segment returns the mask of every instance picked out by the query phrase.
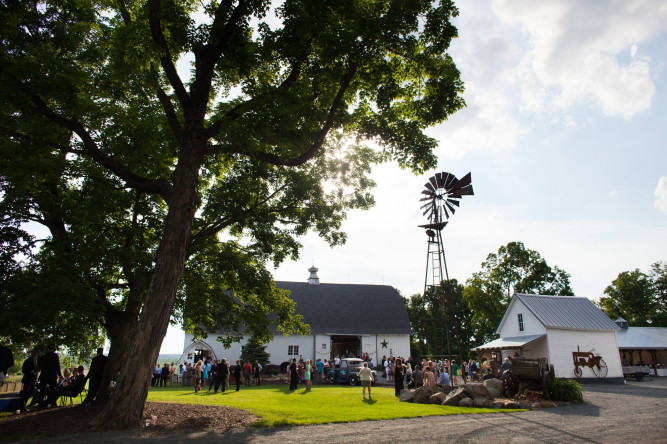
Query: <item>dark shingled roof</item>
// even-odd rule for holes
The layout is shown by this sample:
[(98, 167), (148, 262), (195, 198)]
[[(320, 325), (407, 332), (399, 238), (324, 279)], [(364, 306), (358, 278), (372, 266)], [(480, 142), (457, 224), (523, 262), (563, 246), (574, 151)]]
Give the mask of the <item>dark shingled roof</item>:
[(302, 315), (304, 321), (310, 325), (312, 334), (411, 334), (411, 329), (406, 309), (401, 296), (393, 287), (381, 285), (335, 284), (326, 284), (312, 285), (307, 283), (297, 282), (275, 281), (278, 288), (291, 291), (291, 297), (296, 303), (296, 312)]

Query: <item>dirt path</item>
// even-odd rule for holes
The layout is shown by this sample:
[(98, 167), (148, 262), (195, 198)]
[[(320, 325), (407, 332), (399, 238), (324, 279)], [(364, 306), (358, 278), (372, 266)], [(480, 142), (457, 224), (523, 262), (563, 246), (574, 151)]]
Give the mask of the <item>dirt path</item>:
[[(178, 433), (166, 435), (158, 435), (143, 431), (95, 434), (94, 443), (118, 443), (163, 440), (173, 443), (196, 440), (221, 441), (228, 443), (314, 443), (381, 442), (386, 443), (415, 441), (446, 442), (519, 443), (530, 442), (553, 443), (591, 442), (602, 443), (667, 443), (667, 379), (655, 378), (651, 381), (630, 382), (626, 385), (614, 384), (585, 384), (585, 404), (566, 406), (546, 410), (515, 413), (435, 417), (300, 427), (254, 428), (229, 431), (224, 433)], [(62, 442), (90, 442), (91, 435), (70, 437)]]

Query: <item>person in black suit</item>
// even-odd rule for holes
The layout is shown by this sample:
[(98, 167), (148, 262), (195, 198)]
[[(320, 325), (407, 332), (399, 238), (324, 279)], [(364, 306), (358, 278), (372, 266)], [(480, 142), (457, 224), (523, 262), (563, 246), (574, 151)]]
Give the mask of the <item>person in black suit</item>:
[(14, 358), (12, 353), (10, 349), (3, 345), (0, 348), (0, 386), (2, 386), (6, 375), (8, 370), (14, 365)]
[(103, 348), (97, 348), (97, 355), (92, 360), (90, 370), (86, 376), (86, 380), (89, 380), (88, 392), (86, 397), (82, 403), (83, 406), (94, 402), (101, 383), (108, 357), (103, 355)]
[(233, 373), (236, 383), (236, 391), (240, 390), (241, 377), (242, 373), (242, 366), (240, 360), (236, 360), (236, 365), (234, 369), (234, 373)]
[(57, 387), (51, 391), (47, 400), (47, 404), (55, 406), (59, 397), (64, 395), (71, 396), (77, 396), (84, 390), (87, 379), (87, 377), (84, 372), (84, 366), (80, 365), (77, 369), (79, 374), (67, 385), (62, 385)]
[(48, 404), (43, 400), (46, 396), (48, 399), (47, 386), (49, 387), (49, 393), (56, 388), (58, 382), (58, 378), (62, 379), (62, 376), (59, 357), (55, 351), (57, 347), (52, 342), (48, 347), (48, 351), (38, 361), (38, 366), (41, 370), (39, 387), (42, 407)]
[(298, 384), (298, 380), (297, 367), (296, 358), (293, 358), (293, 360), (289, 367), (290, 369), (290, 390), (297, 390)]
[(225, 358), (224, 357), (218, 365), (216, 369), (216, 376), (215, 387), (214, 391), (216, 394), (220, 385), (222, 386), (221, 392), (225, 392), (226, 388), (225, 382), (228, 377), (229, 373), (229, 367)]
[(20, 393), (21, 407), (21, 411), (29, 411), (26, 406), (28, 400), (33, 394), (37, 377), (39, 371), (37, 363), (37, 359), (38, 353), (36, 349), (31, 350), (31, 356), (24, 361), (22, 368), (23, 377), (22, 378), (22, 389)]

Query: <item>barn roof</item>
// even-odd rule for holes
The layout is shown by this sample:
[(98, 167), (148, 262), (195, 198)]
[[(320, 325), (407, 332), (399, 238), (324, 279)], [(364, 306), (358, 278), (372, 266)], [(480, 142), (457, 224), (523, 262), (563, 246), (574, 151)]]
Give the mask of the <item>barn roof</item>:
[(403, 299), (396, 289), (390, 286), (380, 285), (340, 284), (329, 284), (325, 283), (314, 285), (303, 282), (276, 281), (276, 286), (281, 289), (290, 290), (292, 300), (296, 301), (296, 313), (301, 314), (304, 321), (310, 325), (312, 333), (317, 334), (412, 334), (406, 308)]
[(626, 327), (616, 332), (617, 344), (620, 349), (667, 349), (667, 328), (661, 327)]
[[(510, 306), (514, 303), (522, 303), (545, 327), (578, 330), (603, 330), (612, 331), (620, 329), (615, 323), (588, 299), (584, 297), (535, 295), (515, 293), (510, 302)], [(498, 332), (509, 311), (509, 305), (496, 331)]]

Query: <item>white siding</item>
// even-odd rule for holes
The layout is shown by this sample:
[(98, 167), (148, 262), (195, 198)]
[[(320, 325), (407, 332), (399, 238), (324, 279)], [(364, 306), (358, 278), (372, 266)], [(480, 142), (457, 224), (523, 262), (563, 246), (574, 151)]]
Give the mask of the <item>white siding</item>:
[[(555, 376), (559, 378), (574, 378), (574, 366), (572, 353), (578, 350), (583, 352), (592, 351), (603, 358), (608, 368), (608, 377), (622, 377), (621, 364), (614, 331), (584, 331), (557, 329), (548, 328), (547, 337), (550, 363), (554, 365)], [(596, 378), (589, 367), (583, 367), (582, 372), (582, 378)]]
[[(330, 359), (331, 347), (329, 335), (291, 335), (285, 336), (277, 335), (266, 345), (266, 350), (270, 355), (270, 363), (277, 364), (296, 358), (303, 357), (304, 360), (309, 359), (314, 362), (318, 359)], [(361, 351), (369, 354), (377, 364), (383, 355), (389, 356), (390, 352), (395, 356), (407, 358), (410, 354), (410, 346), (409, 335), (359, 335), (361, 339)], [(239, 343), (234, 343), (226, 350), (220, 342), (215, 341), (216, 335), (210, 335), (207, 339), (198, 340), (196, 344), (203, 343), (213, 351), (215, 359), (226, 358), (230, 363), (240, 358), (242, 346), (248, 341), (246, 337)], [(193, 347), (192, 334), (186, 333), (184, 343), (184, 355), (189, 349), (202, 348), (198, 345)], [(289, 346), (299, 346), (299, 355), (293, 356), (288, 355)], [(382, 347), (382, 341), (387, 341), (387, 348)]]
[[(526, 335), (530, 335), (546, 333), (546, 330), (542, 323), (528, 310), (522, 302), (515, 298), (510, 306), (502, 324), (498, 327), (498, 332), (501, 338), (521, 336)], [(524, 330), (523, 332), (519, 331), (518, 318), (517, 316), (520, 312), (523, 316)]]

